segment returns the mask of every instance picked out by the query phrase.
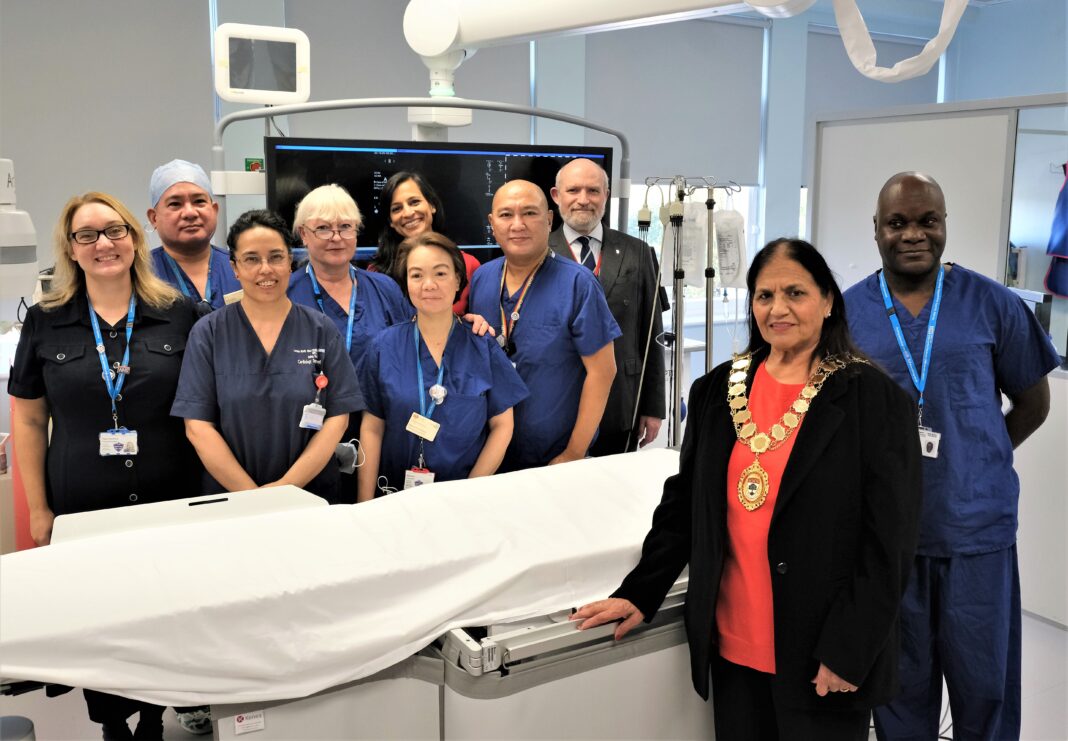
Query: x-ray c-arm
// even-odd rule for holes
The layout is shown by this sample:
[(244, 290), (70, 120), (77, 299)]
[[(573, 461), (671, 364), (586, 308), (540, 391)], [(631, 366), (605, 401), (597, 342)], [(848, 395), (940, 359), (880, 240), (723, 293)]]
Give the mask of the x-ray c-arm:
[(455, 51), (519, 42), (545, 36), (586, 33), (695, 18), (749, 11), (756, 11), (770, 17), (790, 17), (802, 12), (814, 4), (815, 0), (636, 0), (540, 0), (536, 3), (503, 2), (499, 0), (410, 0), (404, 15), (404, 34), (411, 48), (422, 57), (435, 57)]

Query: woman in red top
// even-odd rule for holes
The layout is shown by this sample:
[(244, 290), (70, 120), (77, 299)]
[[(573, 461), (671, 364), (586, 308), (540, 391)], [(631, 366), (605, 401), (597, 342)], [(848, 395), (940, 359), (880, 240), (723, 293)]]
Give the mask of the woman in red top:
[(686, 620), (694, 687), (706, 699), (711, 681), (717, 737), (727, 739), (867, 739), (870, 710), (897, 693), (898, 606), (907, 581), (916, 542), (920, 500), (920, 453), (914, 404), (895, 383), (863, 358), (850, 339), (841, 293), (825, 261), (810, 243), (777, 239), (758, 253), (748, 273), (750, 339), (748, 349), (693, 384), (679, 474), (668, 479), (640, 560), (611, 598), (586, 605), (574, 615), (587, 628), (618, 619), (617, 640), (643, 620), (651, 619), (684, 566), (690, 564)]
[[(389, 226), (384, 228), (380, 236), (378, 250), (370, 265), (370, 270), (392, 275), (404, 289), (407, 277), (395, 274), (395, 262), (399, 245), (406, 239), (415, 237), (430, 231), (446, 234), (444, 206), (435, 190), (418, 172), (400, 171), (389, 178), (380, 195), (380, 202), (389, 204)], [(470, 281), (480, 264), (476, 257), (461, 251), (465, 263), (467, 284), (453, 307), (454, 313), (462, 317), (466, 312)]]

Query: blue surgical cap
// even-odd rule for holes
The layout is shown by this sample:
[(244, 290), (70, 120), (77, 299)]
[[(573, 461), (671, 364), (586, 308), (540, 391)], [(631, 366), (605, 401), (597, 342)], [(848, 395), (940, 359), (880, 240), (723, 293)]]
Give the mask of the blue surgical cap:
[(178, 182), (189, 182), (202, 189), (214, 198), (209, 179), (203, 168), (194, 163), (179, 159), (175, 159), (156, 168), (150, 179), (150, 205), (154, 208), (167, 190)]

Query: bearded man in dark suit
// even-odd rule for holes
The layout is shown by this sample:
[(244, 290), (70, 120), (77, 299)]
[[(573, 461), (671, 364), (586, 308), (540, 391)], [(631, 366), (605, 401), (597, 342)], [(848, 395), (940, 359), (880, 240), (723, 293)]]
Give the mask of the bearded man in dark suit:
[(551, 233), (548, 245), (560, 256), (578, 261), (594, 272), (604, 290), (611, 312), (622, 330), (622, 336), (615, 341), (614, 348), (617, 371), (597, 438), (590, 451), (591, 455), (600, 456), (632, 451), (656, 439), (665, 415), (665, 383), (664, 354), (656, 340), (663, 331), (655, 255), (646, 243), (625, 233), (604, 227), (602, 221), (609, 196), (607, 172), (591, 160), (580, 158), (571, 161), (559, 170), (551, 196), (559, 208), (563, 225)]

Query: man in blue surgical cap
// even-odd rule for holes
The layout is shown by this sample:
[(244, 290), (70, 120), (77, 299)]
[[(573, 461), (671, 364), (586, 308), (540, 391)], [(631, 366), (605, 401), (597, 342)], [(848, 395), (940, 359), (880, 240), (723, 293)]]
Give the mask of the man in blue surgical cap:
[(213, 197), (209, 180), (205, 172), (199, 165), (183, 160), (175, 159), (155, 169), (150, 180), (150, 207), (147, 212), (148, 221), (159, 235), (162, 245), (152, 251), (153, 266), (157, 274), (186, 296), (208, 308), (215, 309), (224, 305), (227, 294), (241, 289), (230, 265), (228, 252), (212, 245), (211, 240), (217, 225), (218, 206)]

